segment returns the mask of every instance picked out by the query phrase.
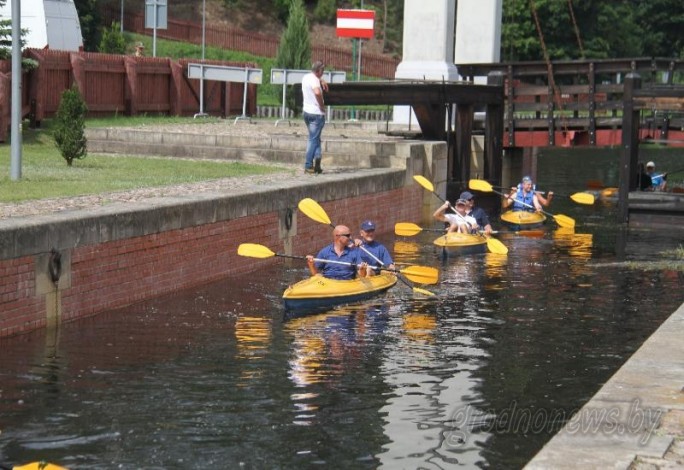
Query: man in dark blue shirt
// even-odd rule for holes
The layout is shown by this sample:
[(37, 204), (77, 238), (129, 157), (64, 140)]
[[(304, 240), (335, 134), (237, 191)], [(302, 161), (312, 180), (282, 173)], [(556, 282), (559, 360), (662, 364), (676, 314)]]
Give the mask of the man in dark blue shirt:
[(361, 250), (354, 248), (351, 242), (351, 235), (350, 230), (347, 226), (339, 225), (333, 229), (333, 242), (329, 245), (320, 250), (315, 259), (336, 261), (350, 264), (327, 263), (319, 261), (314, 261), (313, 255), (307, 255), (307, 263), (312, 275), (321, 274), (326, 278), (344, 280), (353, 279), (356, 277), (365, 277), (367, 273), (367, 265), (361, 258)]
[[(370, 266), (377, 268), (382, 267), (394, 269), (394, 265), (391, 256), (385, 246), (375, 240), (375, 236), (376, 226), (374, 222), (370, 220), (366, 220), (361, 224), (360, 231), (361, 238), (354, 240), (355, 245), (359, 247), (361, 251), (361, 259)], [(374, 270), (375, 274), (380, 270)]]
[(463, 191), (459, 197), (459, 200), (465, 200), (467, 204), (466, 205), (466, 214), (472, 216), (477, 221), (477, 225), (483, 230), (485, 234), (490, 235), (492, 232), (492, 227), (489, 220), (488, 216), (482, 208), (474, 206), (474, 195), (468, 191)]

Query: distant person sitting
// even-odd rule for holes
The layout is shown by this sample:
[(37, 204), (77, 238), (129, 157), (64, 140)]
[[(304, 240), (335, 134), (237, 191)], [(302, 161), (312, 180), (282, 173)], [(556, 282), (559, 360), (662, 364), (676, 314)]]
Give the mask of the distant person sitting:
[(473, 217), (476, 221), (477, 225), (483, 230), (485, 234), (490, 235), (492, 232), (492, 228), (487, 213), (480, 207), (475, 207), (475, 198), (473, 194), (468, 191), (465, 191), (460, 194), (459, 199), (466, 201), (466, 214)]
[(378, 274), (380, 267), (395, 269), (392, 258), (385, 246), (375, 240), (375, 236), (376, 226), (374, 222), (370, 220), (366, 220), (361, 224), (360, 231), (361, 238), (354, 240), (354, 244), (360, 248), (362, 260), (375, 269), (369, 270), (369, 273)]
[(512, 187), (509, 195), (505, 196), (503, 203), (503, 208), (507, 208), (512, 206), (512, 211), (518, 211), (541, 212), (542, 208), (537, 195), (533, 189), (532, 179), (528, 176), (524, 176), (520, 185), (516, 187)]
[(638, 187), (640, 191), (652, 191), (652, 180), (650, 176), (646, 171), (643, 163), (638, 163)]
[(467, 201), (460, 199), (458, 199), (454, 208), (456, 212), (454, 213), (445, 213), (445, 211), (451, 207), (450, 203), (447, 201), (434, 212), (433, 217), (438, 220), (449, 224), (448, 232), (471, 233), (477, 232), (479, 227), (475, 218), (467, 214)]
[(665, 191), (667, 184), (666, 180), (667, 178), (667, 173), (655, 174), (655, 164), (653, 161), (649, 161), (646, 165), (646, 172), (651, 179), (651, 191)]
[(326, 278), (342, 280), (346, 280), (353, 279), (357, 277), (366, 277), (367, 273), (367, 264), (362, 261), (361, 254), (361, 250), (355, 249), (351, 243), (351, 234), (349, 228), (342, 225), (337, 225), (333, 231), (333, 242), (329, 245), (320, 250), (316, 257), (317, 259), (348, 263), (350, 264), (327, 263), (322, 261), (315, 261), (313, 255), (307, 255), (307, 264), (312, 275), (321, 274)]

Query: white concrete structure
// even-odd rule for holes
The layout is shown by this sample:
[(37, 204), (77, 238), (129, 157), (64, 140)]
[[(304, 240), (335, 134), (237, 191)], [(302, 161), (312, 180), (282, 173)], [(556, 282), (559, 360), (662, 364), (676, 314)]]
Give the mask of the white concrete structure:
[[(396, 80), (403, 79), (449, 81), (456, 81), (460, 79), (455, 63), (484, 63), (499, 62), (500, 55), (502, 0), (458, 0), (458, 14), (453, 0), (404, 0), (403, 58), (395, 74)], [(394, 106), (394, 123), (405, 124), (409, 123), (409, 108), (405, 106)]]
[[(456, 23), (455, 54), (454, 59), (456, 64), (481, 63), (495, 63), (500, 61), (502, 4), (502, 0), (458, 0)], [(475, 83), (486, 83), (486, 77), (476, 77)]]
[[(454, 32), (455, 4), (454, 0), (404, 0), (403, 56), (402, 61), (398, 66), (395, 75), (395, 79), (410, 79), (443, 81), (454, 81), (459, 79), (454, 62)], [(394, 122), (405, 124), (409, 121), (409, 106), (394, 106)], [(412, 122), (416, 122), (414, 117)]]
[[(24, 38), (26, 42), (26, 47), (76, 51), (83, 45), (80, 23), (73, 0), (21, 0), (21, 28), (29, 30)], [(0, 18), (11, 19), (11, 5), (13, 0), (7, 0), (6, 4), (0, 8)]]

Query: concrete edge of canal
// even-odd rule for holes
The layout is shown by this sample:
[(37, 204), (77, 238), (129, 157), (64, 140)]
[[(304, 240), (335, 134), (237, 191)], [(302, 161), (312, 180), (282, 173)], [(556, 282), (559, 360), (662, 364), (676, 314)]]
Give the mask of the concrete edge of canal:
[(566, 424), (524, 468), (530, 470), (568, 468), (599, 469), (611, 468), (635, 470), (639, 469), (684, 468), (684, 304), (665, 321), (589, 401)]

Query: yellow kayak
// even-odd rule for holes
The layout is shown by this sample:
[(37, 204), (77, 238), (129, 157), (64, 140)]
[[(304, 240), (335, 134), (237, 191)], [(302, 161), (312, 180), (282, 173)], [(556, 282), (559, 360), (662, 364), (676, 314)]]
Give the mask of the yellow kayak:
[(518, 231), (522, 231), (537, 228), (543, 225), (546, 221), (546, 217), (543, 213), (524, 211), (506, 211), (501, 216), (501, 221), (505, 223), (511, 230)]
[(487, 242), (486, 238), (480, 235), (454, 232), (450, 232), (434, 240), (432, 244), (447, 249), (452, 253), (464, 254), (483, 253), (487, 251)]
[(283, 295), (286, 310), (305, 310), (364, 300), (387, 290), (398, 282), (396, 275), (390, 272), (383, 271), (378, 275), (350, 280), (339, 280), (326, 278), (319, 274), (303, 280), (287, 288)]

